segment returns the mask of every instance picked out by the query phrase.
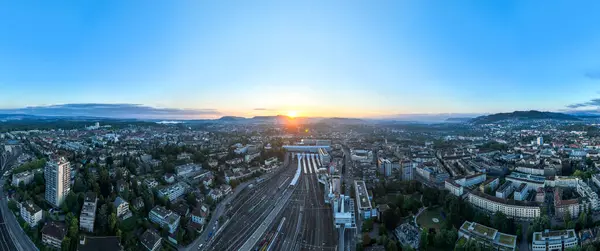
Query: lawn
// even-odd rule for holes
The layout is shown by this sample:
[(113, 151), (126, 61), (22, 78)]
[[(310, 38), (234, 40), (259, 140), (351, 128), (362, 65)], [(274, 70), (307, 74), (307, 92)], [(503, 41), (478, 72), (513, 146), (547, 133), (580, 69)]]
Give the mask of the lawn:
[[(441, 214), (442, 210), (441, 206), (436, 208), (430, 209), (428, 209), (421, 213), (417, 219), (417, 223), (422, 227), (425, 229), (434, 228), (437, 230), (441, 230), (440, 229), (445, 220), (443, 218)], [(437, 223), (433, 221), (433, 218), (436, 218), (440, 221)]]

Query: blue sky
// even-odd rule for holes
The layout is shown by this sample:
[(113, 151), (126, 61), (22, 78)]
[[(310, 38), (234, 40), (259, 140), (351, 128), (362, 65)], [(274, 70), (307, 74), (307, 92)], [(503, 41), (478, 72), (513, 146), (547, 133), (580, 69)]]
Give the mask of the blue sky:
[(237, 115), (246, 116), (285, 113), (292, 110), (303, 116), (333, 116), (366, 117), (411, 113), (484, 113), (534, 109), (558, 111), (565, 109), (597, 109), (596, 103), (588, 102), (600, 97), (600, 1), (578, 1), (576, 5), (569, 1), (294, 1), (108, 1), (66, 1), (54, 2), (2, 1), (0, 7), (0, 109), (67, 104), (136, 104), (152, 107), (212, 111), (204, 116)]

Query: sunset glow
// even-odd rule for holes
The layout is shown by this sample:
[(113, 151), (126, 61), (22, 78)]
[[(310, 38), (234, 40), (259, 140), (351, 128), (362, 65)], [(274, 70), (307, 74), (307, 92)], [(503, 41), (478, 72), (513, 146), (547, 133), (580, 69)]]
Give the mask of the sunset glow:
[(289, 111), (287, 115), (292, 118), (295, 118), (297, 116), (297, 112), (295, 111)]

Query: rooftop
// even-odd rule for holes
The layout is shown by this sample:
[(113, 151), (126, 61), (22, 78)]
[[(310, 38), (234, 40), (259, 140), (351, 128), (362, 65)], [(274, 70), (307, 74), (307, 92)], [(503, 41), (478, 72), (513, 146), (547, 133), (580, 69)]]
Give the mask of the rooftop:
[(161, 238), (157, 232), (149, 229), (144, 232), (140, 238), (140, 242), (148, 249), (151, 250), (156, 244), (158, 242), (162, 239)]
[(120, 243), (120, 239), (115, 236), (100, 236), (96, 237), (92, 236), (84, 236), (80, 241), (77, 248), (77, 251), (104, 251), (111, 250), (109, 251), (117, 250), (124, 250)]
[(52, 222), (47, 222), (44, 226), (41, 231), (43, 235), (47, 235), (60, 240), (64, 239), (64, 238), (66, 234), (66, 226), (64, 222), (50, 221)]
[(368, 193), (367, 191), (365, 182), (361, 180), (356, 180), (355, 182), (355, 186), (358, 205), (359, 208), (372, 208)]

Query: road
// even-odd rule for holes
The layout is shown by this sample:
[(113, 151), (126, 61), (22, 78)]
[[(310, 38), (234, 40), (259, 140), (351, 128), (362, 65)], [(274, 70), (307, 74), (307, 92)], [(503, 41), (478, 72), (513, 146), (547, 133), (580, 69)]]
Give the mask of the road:
[[(231, 212), (231, 205), (235, 205), (240, 200), (236, 199), (240, 194), (244, 194), (241, 199), (243, 199), (247, 196), (248, 192), (246, 189), (249, 185), (256, 181), (253, 179), (239, 185), (234, 189), (233, 193), (228, 196), (223, 200), (219, 202), (216, 208), (212, 213), (210, 220), (202, 233), (194, 242), (187, 246), (179, 246), (177, 250), (184, 251), (198, 250), (198, 248), (201, 244), (204, 248), (209, 240), (209, 232), (215, 234), (218, 229), (223, 226), (224, 222), (218, 222), (219, 218), (224, 215), (228, 212)], [(278, 176), (282, 172), (286, 172), (285, 168), (289, 163), (288, 159), (286, 159), (283, 164), (283, 168), (281, 168), (272, 173), (264, 175), (262, 178), (264, 179), (263, 183), (259, 185), (252, 190), (257, 189), (264, 184), (269, 182), (272, 178)]]

